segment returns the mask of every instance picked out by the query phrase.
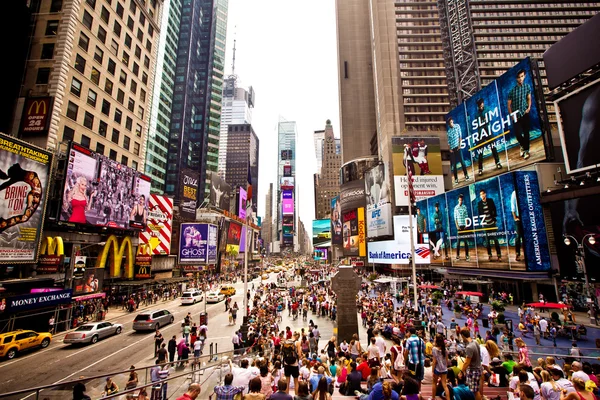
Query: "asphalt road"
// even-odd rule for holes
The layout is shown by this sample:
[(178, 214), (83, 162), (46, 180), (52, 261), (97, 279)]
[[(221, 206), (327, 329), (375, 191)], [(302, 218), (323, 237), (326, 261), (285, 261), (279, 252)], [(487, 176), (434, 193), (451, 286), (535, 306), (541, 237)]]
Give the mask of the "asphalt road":
[[(0, 361), (0, 393), (63, 382), (85, 377), (127, 369), (132, 365), (138, 367), (152, 365), (154, 360), (154, 332), (136, 333), (132, 328), (133, 320), (138, 312), (124, 314), (111, 308), (107, 316), (110, 322), (123, 324), (123, 332), (119, 335), (102, 340), (93, 345), (73, 346), (62, 343), (63, 335), (57, 335), (47, 349), (25, 353), (10, 361), (6, 360)], [(206, 305), (208, 316), (208, 342), (217, 345), (219, 352), (232, 349), (231, 336), (237, 327), (229, 324), (224, 302)], [(204, 312), (205, 306), (204, 301), (192, 305), (182, 306), (179, 299), (158, 303), (143, 310), (167, 309), (175, 315), (175, 322), (160, 329), (167, 342), (174, 335), (181, 339), (181, 322), (188, 312), (192, 313), (194, 322), (198, 324), (200, 312)], [(232, 302), (237, 301), (240, 308), (238, 315), (238, 326), (241, 320), (243, 305), (243, 283), (239, 282), (233, 285), (237, 289)], [(40, 398), (67, 398), (71, 393), (46, 390)], [(96, 380), (88, 384), (88, 392), (102, 386), (102, 382)], [(119, 377), (118, 384), (127, 377)], [(139, 381), (144, 381), (144, 376), (140, 374)], [(13, 398), (27, 398), (25, 395)], [(206, 346), (205, 353), (209, 350)]]

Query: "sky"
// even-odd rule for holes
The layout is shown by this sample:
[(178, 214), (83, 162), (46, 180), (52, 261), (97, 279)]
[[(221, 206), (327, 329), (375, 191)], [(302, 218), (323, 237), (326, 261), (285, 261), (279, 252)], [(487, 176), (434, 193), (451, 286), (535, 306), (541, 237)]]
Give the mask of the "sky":
[(289, 121), (297, 121), (296, 175), (299, 216), (309, 233), (314, 216), (314, 199), (313, 174), (317, 172), (313, 136), (314, 130), (323, 130), (327, 119), (331, 120), (336, 137), (339, 137), (339, 116), (335, 0), (306, 0), (302, 2), (287, 0), (229, 0), (225, 75), (231, 74), (234, 37), (236, 41), (235, 73), (238, 77), (238, 87), (252, 86), (256, 94), (252, 125), (260, 140), (259, 171), (258, 214), (265, 217), (265, 198), (270, 182), (275, 185), (277, 177), (277, 125), (280, 116)]

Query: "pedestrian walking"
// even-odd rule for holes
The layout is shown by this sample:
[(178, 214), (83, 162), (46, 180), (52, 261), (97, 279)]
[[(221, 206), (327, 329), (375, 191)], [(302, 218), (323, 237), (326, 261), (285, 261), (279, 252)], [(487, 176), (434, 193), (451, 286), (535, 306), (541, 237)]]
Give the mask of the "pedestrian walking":
[(177, 351), (177, 347), (176, 336), (173, 336), (169, 342), (168, 344), (169, 362), (173, 362), (175, 359), (175, 354)]
[(159, 330), (156, 330), (154, 338), (154, 357), (156, 357), (158, 352), (159, 349), (160, 351), (161, 345), (164, 341), (164, 339), (162, 335)]

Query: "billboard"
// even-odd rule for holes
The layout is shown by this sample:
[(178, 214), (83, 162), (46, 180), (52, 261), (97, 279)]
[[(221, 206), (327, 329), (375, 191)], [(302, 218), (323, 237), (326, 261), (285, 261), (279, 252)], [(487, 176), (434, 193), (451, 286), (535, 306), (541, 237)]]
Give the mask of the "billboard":
[(195, 220), (196, 216), (196, 211), (198, 203), (199, 182), (200, 176), (199, 172), (194, 171), (190, 169), (182, 169), (180, 173), (180, 192), (179, 213), (182, 218), (190, 220)]
[(453, 188), (461, 187), (475, 180), (481, 180), (546, 159), (544, 139), (544, 126), (535, 93), (536, 83), (533, 76), (530, 59), (526, 58), (470, 98), (464, 103), (449, 112), (446, 117), (446, 127), (451, 159), (451, 167), (453, 175)]
[(59, 219), (65, 222), (88, 225), (127, 229), (145, 229), (148, 211), (147, 206), (150, 190), (150, 178), (126, 166), (94, 152), (77, 144), (72, 143), (68, 155), (66, 176), (62, 201), (62, 207)]
[(210, 224), (208, 226), (207, 261), (208, 264), (213, 264), (217, 262), (218, 256), (218, 226)]
[(366, 204), (367, 210), (371, 210), (371, 209), (387, 203), (391, 203), (391, 184), (389, 174), (389, 163), (381, 163), (364, 173)]
[(226, 251), (229, 252), (234, 251), (238, 253), (240, 252), (240, 243), (241, 237), (242, 225), (234, 222), (230, 220), (229, 227), (227, 233), (227, 247)]
[(321, 260), (328, 260), (328, 249), (326, 248), (315, 248), (313, 255), (314, 260), (320, 261)]
[(227, 248), (227, 243), (229, 228), (229, 221), (224, 218), (223, 217), (221, 224), (221, 226), (219, 230), (219, 244), (218, 251), (221, 252), (225, 252)]
[(294, 213), (294, 205), (293, 192), (290, 190), (284, 190), (282, 193), (282, 214), (285, 215), (293, 215)]
[(246, 230), (246, 226), (242, 226), (241, 234), (240, 239), (240, 248), (239, 252), (242, 253), (246, 251), (246, 237), (247, 235)]
[(342, 212), (350, 211), (351, 210), (355, 210), (360, 207), (365, 207), (366, 203), (365, 188), (365, 183), (363, 179), (359, 179), (341, 185), (340, 190), (340, 205)]
[(282, 161), (287, 160), (292, 160), (293, 156), (292, 150), (290, 149), (286, 150), (281, 150), (281, 159)]
[(443, 264), (458, 267), (523, 271), (547, 271), (550, 267), (550, 258), (543, 213), (540, 204), (540, 198), (537, 174), (533, 171), (517, 171), (474, 183), (439, 196), (417, 203), (417, 234), (428, 239), (433, 258), (432, 264)]
[(39, 243), (42, 236), (42, 228), (45, 211), (47, 194), (47, 186), (50, 180), (52, 159), (51, 153), (9, 136), (0, 133), (0, 263), (33, 262), (37, 261)]
[(53, 103), (53, 98), (48, 96), (46, 97), (26, 97), (23, 109), (23, 113), (21, 119), (21, 124), (19, 133), (21, 137), (46, 135), (50, 122)]
[(153, 255), (170, 255), (172, 225), (173, 213), (173, 199), (165, 196), (151, 194), (149, 198), (148, 205), (148, 215), (146, 229), (139, 234), (139, 238), (140, 242), (150, 246)]
[(295, 182), (294, 177), (288, 177), (284, 176), (280, 178), (280, 187), (283, 188), (293, 188)]
[(104, 268), (85, 268), (82, 277), (78, 278), (74, 276), (73, 279), (73, 294), (78, 295), (89, 294), (101, 292), (103, 288), (103, 281), (105, 270)]
[(219, 209), (228, 211), (230, 210), (231, 194), (231, 186), (215, 172), (210, 172), (210, 186), (209, 203), (215, 207), (219, 208)]
[[(209, 224), (195, 223), (182, 223), (180, 229), (179, 260), (180, 263), (206, 263), (208, 255), (209, 235)], [(216, 248), (216, 238), (214, 245)]]
[(331, 222), (332, 244), (339, 245), (343, 244), (342, 231), (342, 221), (341, 204), (338, 196), (331, 199)]
[(331, 247), (331, 219), (323, 219), (321, 220), (312, 220), (312, 242), (314, 247)]
[(392, 235), (393, 234), (392, 223), (392, 207), (390, 203), (386, 203), (379, 206), (372, 207), (366, 211), (367, 221), (367, 236), (370, 238)]
[(283, 176), (286, 177), (291, 177), (292, 175), (292, 166), (290, 165), (284, 165), (283, 168)]
[(241, 219), (245, 220), (246, 218), (247, 198), (247, 194), (246, 190), (242, 187), (239, 187), (238, 202), (238, 215)]
[[(394, 239), (385, 241), (373, 242), (368, 242), (368, 261), (373, 263), (382, 264), (409, 264), (411, 260), (410, 232), (409, 215), (398, 215), (393, 217), (394, 231)], [(430, 251), (427, 244), (423, 242), (424, 238), (420, 238), (417, 232), (417, 218), (413, 215), (413, 241), (415, 249), (415, 264), (430, 264)]]
[(346, 256), (359, 256), (359, 240), (358, 217), (358, 209), (353, 210), (342, 213), (343, 231), (343, 254)]
[(407, 171), (413, 176), (413, 189), (415, 194), (416, 202), (438, 194), (444, 193), (444, 184), (441, 155), (439, 138), (401, 136), (403, 137), (392, 137), (392, 152), (394, 171), (395, 201), (396, 206), (408, 206), (409, 198), (409, 189)]
[(596, 132), (600, 122), (600, 113), (597, 108), (600, 103), (600, 79), (599, 79), (559, 99), (554, 102), (563, 154), (568, 174), (578, 173), (588, 170), (596, 170), (600, 161), (600, 135)]

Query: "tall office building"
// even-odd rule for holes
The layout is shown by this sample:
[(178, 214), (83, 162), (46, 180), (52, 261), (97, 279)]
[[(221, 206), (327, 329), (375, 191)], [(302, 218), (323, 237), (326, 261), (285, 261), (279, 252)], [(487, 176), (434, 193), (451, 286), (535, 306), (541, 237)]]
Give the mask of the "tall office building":
[[(319, 131), (314, 131), (313, 138), (315, 149), (315, 154), (317, 162), (317, 171), (321, 170), (323, 159), (323, 146), (325, 138), (325, 130), (317, 130)], [(341, 154), (341, 140), (338, 138), (334, 138), (335, 146), (335, 150), (336, 154)], [(330, 123), (329, 119), (328, 121), (329, 125)]]
[(237, 87), (237, 77), (233, 75), (225, 79), (223, 94), (223, 106), (221, 112), (220, 137), (219, 144), (219, 162), (218, 171), (221, 177), (226, 178), (227, 174), (226, 162), (227, 158), (227, 148), (228, 126), (231, 124), (252, 124), (252, 111), (254, 107), (255, 95), (252, 85), (247, 89)]
[(277, 235), (280, 242), (280, 248), (294, 249), (294, 245), (297, 241), (297, 235), (295, 232), (295, 223), (297, 210), (295, 173), (296, 171), (296, 149), (297, 131), (296, 122), (292, 121), (288, 121), (280, 117), (278, 125), (278, 149), (277, 182), (278, 188), (277, 197), (276, 222)]
[(145, 173), (152, 178), (151, 188), (154, 193), (165, 193), (165, 184), (170, 123), (171, 119), (171, 108), (173, 101), (173, 92), (176, 69), (177, 49), (182, 4), (180, 0), (164, 0), (161, 22), (161, 31), (159, 36), (155, 78), (151, 106), (147, 148), (146, 154)]
[(185, 168), (198, 172), (200, 177), (200, 200), (208, 195), (208, 185), (206, 181), (207, 171), (217, 172), (218, 164), (219, 132), (223, 82), (228, 0), (183, 0), (176, 65), (175, 82), (170, 128), (166, 181), (166, 193), (179, 195), (180, 171)]
[[(258, 182), (259, 140), (254, 130), (250, 124), (228, 124), (227, 146), (228, 148), (226, 160), (226, 167), (227, 171), (226, 182), (233, 188), (242, 187), (247, 190), (251, 190), (251, 197), (249, 193), (247, 197), (252, 199), (252, 207), (254, 212), (257, 213)], [(248, 188), (252, 185), (252, 189)]]
[(341, 155), (336, 152), (336, 144), (332, 125), (330, 120), (327, 120), (326, 127), (324, 131), (320, 157), (322, 161), (322, 165), (315, 179), (315, 219), (326, 219), (330, 217), (331, 211), (331, 200), (340, 194), (339, 170), (341, 166)]
[(265, 216), (262, 224), (261, 231), (261, 236), (263, 240), (266, 249), (270, 249), (273, 238), (273, 200), (273, 183), (270, 183), (268, 191), (265, 198)]
[[(451, 108), (448, 89), (444, 49), (451, 46), (442, 40), (439, 6), (446, 7), (446, 1), (432, 2), (421, 0), (396, 0), (392, 2), (377, 2), (365, 0), (350, 2), (338, 0), (337, 5), (341, 127), (344, 162), (356, 156), (347, 157), (347, 150), (359, 146), (370, 147), (366, 135), (357, 133), (352, 118), (365, 110), (372, 110), (372, 134), (376, 133), (378, 140), (378, 152), (385, 162), (389, 160), (391, 136), (406, 133), (436, 134), (445, 137), (445, 115)], [(600, 11), (600, 3), (547, 2), (540, 0), (521, 1), (516, 3), (493, 0), (468, 1), (468, 15), (458, 13), (472, 29), (476, 50), (476, 62), (480, 76), (480, 83), (483, 87), (526, 56), (539, 58), (550, 45)], [(366, 97), (366, 84), (354, 83), (353, 67), (355, 65), (373, 65), (370, 74), (364, 70), (361, 75), (373, 83), (373, 97)], [(349, 52), (349, 47), (370, 39), (369, 58), (365, 63), (365, 51)], [(361, 32), (359, 25), (368, 19), (369, 32)], [(360, 97), (362, 104), (355, 102)], [(355, 133), (348, 136), (348, 130)], [(445, 40), (451, 35), (444, 34)], [(458, 19), (451, 22), (458, 24)]]
[[(157, 47), (153, 44), (159, 34), (162, 1), (115, 0), (111, 2), (91, 0), (73, 1), (40, 0), (38, 12), (33, 16), (34, 28), (24, 78), (11, 132), (43, 148), (55, 149), (60, 142), (71, 140), (130, 167), (144, 171), (145, 149)], [(36, 110), (45, 114), (49, 120), (48, 128), (37, 132), (18, 132), (20, 116)]]

